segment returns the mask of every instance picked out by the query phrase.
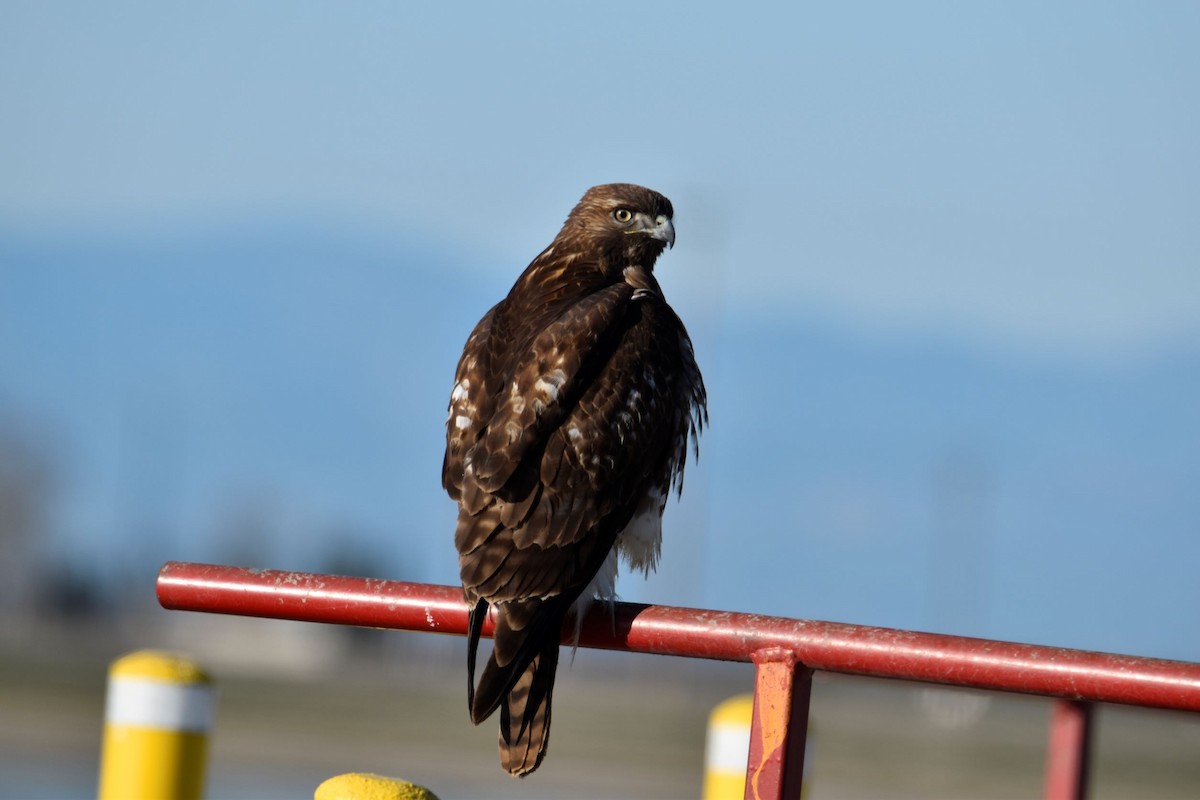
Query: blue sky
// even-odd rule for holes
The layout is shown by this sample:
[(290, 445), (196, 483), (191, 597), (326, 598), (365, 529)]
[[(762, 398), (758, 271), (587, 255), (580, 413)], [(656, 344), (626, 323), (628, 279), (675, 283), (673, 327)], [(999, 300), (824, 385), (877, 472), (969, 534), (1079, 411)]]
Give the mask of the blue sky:
[[(282, 529), (318, 517), (300, 550), (320, 551), (320, 526), (351, 518), (382, 535), (402, 516), (388, 483), (409, 486), (434, 462), (443, 399), (407, 403), (404, 377), (441, 398), (455, 352), (473, 321), (548, 240), (585, 187), (614, 179), (648, 184), (674, 200), (680, 241), (659, 269), (665, 288), (692, 330), (719, 409), (704, 460), (672, 525), (703, 527), (715, 543), (663, 565), (666, 575), (635, 596), (923, 628), (943, 623), (909, 583), (927, 581), (929, 465), (964, 449), (988, 464), (994, 537), (987, 604), (998, 611), (966, 632), (1200, 657), (1200, 624), (1185, 643), (1143, 622), (1199, 598), (1176, 554), (1195, 560), (1197, 456), (1199, 392), (1185, 374), (1200, 346), (1200, 7), (1189, 3), (982, 3), (588, 6), (278, 2), (179, 6), (77, 3), (5, 4), (0, 25), (0, 230), (35, 254), (11, 271), (1, 347), (0, 405), (55, 430), (74, 466), (62, 497), (65, 541), (81, 544), (126, 502), (178, 520), (187, 546), (213, 528), (230, 493), (274, 496)], [(159, 427), (191, 419), (178, 511), (147, 487), (120, 489), (130, 436), (153, 474)], [(776, 549), (844, 580), (809, 574), (824, 590), (793, 604), (760, 589), (745, 553)], [(271, 413), (300, 392), (367, 422), (353, 433)], [(1044, 620), (1086, 614), (1129, 577), (1128, 633)], [(254, 247), (229, 249), (228, 238), (261, 243), (272, 259), (296, 258), (279, 240), (335, 242), (298, 272), (254, 267)], [(1076, 608), (1047, 589), (1063, 572), (1027, 563), (1013, 543), (1046, 541), (1081, 598)], [(411, 285), (443, 304), (400, 304), (445, 340), (419, 343), (387, 307)], [(385, 453), (338, 478), (321, 459), (349, 440)], [(746, 519), (783, 525), (752, 548), (721, 549)], [(435, 542), (420, 540), (420, 580), (452, 580)], [(419, 528), (444, 524), (448, 505), (422, 496)], [(87, 332), (73, 329), (99, 294), (107, 304)], [(722, 590), (714, 562), (740, 565), (735, 587)], [(433, 431), (392, 409), (433, 408)], [(90, 407), (71, 399), (81, 375), (93, 375)], [(715, 589), (689, 593), (687, 575), (699, 572)], [(1111, 525), (1099, 542), (1087, 538), (1097, 513)], [(1072, 576), (1070, 557), (1084, 550), (1088, 569)], [(76, 250), (55, 273), (55, 247)], [(204, 251), (238, 261), (210, 267)], [(398, 274), (379, 277), (392, 254)]]
[(1200, 230), (1192, 223), (1199, 200), (1200, 58), (1193, 48), (1200, 12), (1193, 4), (889, 3), (729, 7), (725, 4), (664, 5), (634, 18), (598, 3), (570, 9), (557, 4), (437, 6), (260, 2), (167, 9), (152, 3), (10, 5), (1, 13), (0, 98), (8, 122), (2, 135), (0, 212), (28, 224), (148, 227), (267, 213), (310, 213), (385, 235), (414, 228), (490, 257), (488, 268), (506, 271), (552, 231), (581, 187), (616, 178), (662, 187), (683, 210), (697, 252), (719, 253), (724, 280), (706, 286), (739, 312), (821, 311), (883, 329), (946, 328), (1004, 347), (1105, 355), (1165, 346), (1200, 329)]

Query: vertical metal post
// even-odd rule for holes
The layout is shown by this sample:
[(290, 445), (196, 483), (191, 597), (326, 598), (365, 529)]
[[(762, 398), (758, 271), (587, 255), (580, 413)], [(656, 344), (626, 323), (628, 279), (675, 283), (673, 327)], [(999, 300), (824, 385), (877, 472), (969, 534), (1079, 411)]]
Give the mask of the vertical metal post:
[(1054, 702), (1050, 720), (1044, 788), (1044, 800), (1084, 800), (1087, 796), (1094, 707), (1092, 703), (1077, 700), (1059, 699)]
[(801, 796), (812, 677), (812, 670), (799, 663), (791, 650), (773, 648), (753, 653), (753, 660), (756, 666), (756, 682), (749, 755), (744, 796), (746, 800), (798, 800)]

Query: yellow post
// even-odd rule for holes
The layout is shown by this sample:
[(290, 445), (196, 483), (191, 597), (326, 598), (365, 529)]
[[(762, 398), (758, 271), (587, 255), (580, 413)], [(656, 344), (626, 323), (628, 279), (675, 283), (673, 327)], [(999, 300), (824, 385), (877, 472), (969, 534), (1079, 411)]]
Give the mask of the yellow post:
[(368, 773), (351, 773), (333, 777), (323, 782), (316, 790), (313, 800), (439, 800), (436, 796), (427, 789), (402, 780)]
[(742, 800), (745, 795), (745, 781), (749, 751), (754, 695), (746, 694), (733, 697), (717, 705), (710, 714), (708, 726), (705, 757), (705, 773), (703, 789), (703, 800)]
[[(703, 800), (743, 800), (749, 752), (754, 700), (752, 693), (733, 697), (717, 705), (711, 713), (709, 719), (706, 744)], [(808, 794), (808, 781), (811, 765), (807, 756), (804, 765), (804, 785), (801, 792), (801, 800)], [(809, 725), (806, 752), (812, 753), (813, 727)]]
[(199, 800), (202, 793), (208, 746), (208, 733), (212, 725), (214, 708), (213, 689), (210, 677), (193, 662), (177, 655), (147, 650), (133, 653), (113, 661), (109, 673), (98, 800)]

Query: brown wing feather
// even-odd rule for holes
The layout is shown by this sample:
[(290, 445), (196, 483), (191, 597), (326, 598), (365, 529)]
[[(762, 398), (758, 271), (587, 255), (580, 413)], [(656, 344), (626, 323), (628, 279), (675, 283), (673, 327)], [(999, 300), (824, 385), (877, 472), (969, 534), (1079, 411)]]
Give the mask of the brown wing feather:
[(492, 326), (499, 304), (487, 312), (477, 324), (468, 338), (457, 366), (446, 425), (447, 429), (447, 445), (444, 457), (442, 475), (443, 487), (455, 501), (461, 500), (463, 464), (466, 453), (479, 435), (490, 413), (496, 378), (492, 363), (496, 358), (495, 348), (503, 339), (503, 334), (493, 335)]
[(607, 287), (566, 308), (561, 315), (536, 336), (520, 364), (512, 373), (511, 382), (501, 389), (496, 409), (486, 424), (486, 434), (474, 444), (467, 455), (471, 476), (485, 492), (495, 492), (503, 488), (533, 445), (543, 441), (546, 432), (557, 424), (588, 376), (585, 362), (603, 351), (604, 340), (611, 334), (619, 314), (633, 293), (632, 287), (623, 283)]

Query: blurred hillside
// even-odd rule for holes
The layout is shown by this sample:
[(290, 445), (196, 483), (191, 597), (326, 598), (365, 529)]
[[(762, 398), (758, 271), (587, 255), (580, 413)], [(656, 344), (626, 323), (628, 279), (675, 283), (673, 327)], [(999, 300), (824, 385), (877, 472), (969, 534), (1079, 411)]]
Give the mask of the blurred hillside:
[[(153, 574), (165, 559), (206, 560), (297, 569), (332, 569), (443, 583), (456, 579), (450, 535), (454, 511), (439, 486), (444, 409), (455, 358), (473, 322), (505, 292), (522, 265), (503, 270), (418, 238), (384, 242), (307, 226), (247, 222), (241, 227), (137, 237), (0, 233), (0, 476), (7, 501), (0, 525), (7, 552), (4, 605), (12, 612), (39, 597), (59, 608), (152, 606)], [(712, 420), (680, 506), (668, 509), (665, 564), (649, 584), (627, 579), (621, 588), (627, 598), (925, 629), (1200, 660), (1200, 616), (1200, 591), (1192, 567), (1200, 556), (1200, 493), (1200, 350), (1103, 363), (1016, 356), (940, 336), (883, 338), (816, 317), (756, 318), (699, 299), (694, 284), (712, 277), (681, 247), (660, 263), (664, 285), (692, 332), (710, 389)]]

